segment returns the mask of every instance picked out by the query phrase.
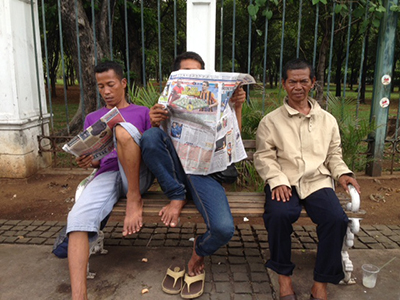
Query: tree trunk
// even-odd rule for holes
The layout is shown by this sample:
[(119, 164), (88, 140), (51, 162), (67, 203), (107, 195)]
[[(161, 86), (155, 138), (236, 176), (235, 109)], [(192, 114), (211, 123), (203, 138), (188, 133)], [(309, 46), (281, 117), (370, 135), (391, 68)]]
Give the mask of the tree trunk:
[(316, 75), (317, 75), (316, 90), (316, 95), (315, 99), (318, 101), (321, 106), (323, 106), (323, 93), (325, 78), (325, 72), (326, 58), (328, 50), (329, 44), (329, 32), (327, 31), (322, 41), (319, 56)]
[(368, 56), (369, 40), (369, 28), (366, 33), (365, 43), (365, 47), (363, 65), (363, 70), (361, 78), (361, 82), (358, 84), (361, 84), (360, 93), (360, 103), (365, 104), (366, 104), (365, 94), (366, 90), (366, 86), (367, 68), (368, 67), (367, 60)]
[[(94, 57), (94, 44), (93, 33), (91, 25), (85, 12), (81, 0), (78, 0), (78, 20), (80, 44), (80, 52), (82, 76), (82, 83), (84, 97), (83, 102), (85, 116), (96, 109), (96, 82), (94, 72), (94, 66), (95, 62)], [(63, 31), (66, 37), (66, 42), (72, 55), (74, 68), (76, 71), (78, 77), (79, 75), (79, 68), (78, 53), (76, 33), (76, 19), (74, 1), (66, 0), (61, 0), (61, 7), (63, 26)], [(74, 135), (80, 131), (83, 127), (82, 120), (82, 101), (80, 101), (79, 107), (69, 124), (69, 133), (67, 129), (62, 130), (57, 133), (59, 135)], [(102, 45), (98, 43), (97, 52), (99, 57), (103, 57)], [(103, 4), (107, 1), (103, 0)]]

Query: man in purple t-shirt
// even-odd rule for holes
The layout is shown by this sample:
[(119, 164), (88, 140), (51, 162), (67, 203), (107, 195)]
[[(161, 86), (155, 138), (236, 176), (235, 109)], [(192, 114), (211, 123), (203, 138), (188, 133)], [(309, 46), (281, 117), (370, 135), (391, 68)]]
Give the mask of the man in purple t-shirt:
[(76, 159), (78, 165), (83, 168), (99, 168), (94, 178), (85, 188), (77, 201), (68, 215), (67, 232), (69, 240), (68, 245), (68, 256), (72, 294), (72, 299), (87, 299), (86, 273), (89, 256), (89, 241), (96, 240), (101, 221), (111, 212), (114, 205), (123, 194), (127, 197), (126, 214), (122, 234), (125, 236), (138, 232), (142, 226), (142, 216), (143, 204), (141, 196), (152, 183), (152, 176), (145, 165), (141, 163), (141, 155), (140, 142), (142, 133), (151, 127), (148, 108), (127, 103), (125, 92), (127, 81), (123, 76), (123, 70), (121, 66), (114, 62), (109, 61), (98, 64), (95, 69), (97, 85), (100, 93), (106, 104), (104, 107), (88, 115), (85, 121), (85, 129), (97, 121), (112, 108), (117, 107), (123, 116), (126, 122), (117, 124), (114, 129), (114, 143), (116, 149), (99, 161), (93, 160), (93, 155), (81, 156)]

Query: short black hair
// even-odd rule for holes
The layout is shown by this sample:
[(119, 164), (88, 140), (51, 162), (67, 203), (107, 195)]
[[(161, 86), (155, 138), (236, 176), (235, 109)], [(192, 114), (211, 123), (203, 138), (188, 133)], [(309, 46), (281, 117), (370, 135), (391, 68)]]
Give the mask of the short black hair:
[(284, 66), (282, 72), (282, 77), (284, 81), (286, 81), (288, 77), (287, 75), (287, 71), (292, 70), (298, 70), (307, 69), (307, 67), (310, 71), (310, 78), (312, 81), (315, 76), (315, 72), (313, 66), (307, 61), (303, 59), (298, 58), (288, 61)]
[(124, 77), (123, 67), (118, 63), (114, 61), (103, 61), (105, 62), (101, 62), (94, 68), (95, 73), (101, 73), (109, 71), (109, 70), (113, 70), (119, 79), (120, 80), (122, 80)]
[(172, 71), (177, 71), (180, 69), (181, 61), (184, 60), (191, 59), (199, 62), (201, 66), (201, 69), (205, 69), (205, 64), (203, 60), (200, 55), (194, 52), (188, 51), (181, 54), (176, 57), (173, 64)]

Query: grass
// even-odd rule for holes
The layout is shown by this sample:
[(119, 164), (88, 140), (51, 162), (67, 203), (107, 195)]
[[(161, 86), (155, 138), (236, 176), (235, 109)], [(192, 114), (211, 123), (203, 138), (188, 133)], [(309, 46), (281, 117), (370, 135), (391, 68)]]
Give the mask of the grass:
[[(254, 139), (258, 124), (264, 115), (281, 105), (283, 97), (286, 95), (285, 91), (279, 88), (270, 89), (268, 87), (264, 90), (261, 84), (251, 86), (250, 95), (250, 101), (243, 109), (242, 139)], [(58, 97), (52, 100), (54, 132), (66, 127), (67, 122), (66, 108), (64, 101), (63, 86), (61, 81), (57, 88)], [(158, 88), (151, 86), (146, 90), (134, 86), (130, 92), (131, 99), (136, 103), (149, 106), (158, 98)], [(359, 144), (354, 154), (354, 146), (350, 158), (350, 166), (357, 171), (365, 169), (366, 158), (365, 154), (367, 146), (366, 142), (358, 142)], [(68, 105), (68, 120), (71, 120), (79, 106), (80, 92), (78, 86), (69, 87), (67, 91)], [(346, 88), (346, 112), (351, 118), (355, 119), (357, 105), (356, 101), (357, 97), (357, 86), (353, 86), (353, 90)], [(371, 101), (373, 90), (373, 86), (367, 86), (366, 93), (367, 104), (360, 104), (358, 108), (358, 119), (364, 122), (369, 121), (371, 106)], [(252, 182), (258, 182), (257, 175), (254, 169), (252, 170), (248, 165), (238, 166), (243, 172), (243, 176), (239, 181), (239, 185), (248, 184), (246, 177)], [(389, 113), (389, 117), (397, 117), (399, 94), (398, 88), (391, 95), (391, 103)], [(64, 152), (56, 158), (59, 165), (68, 166), (72, 165)], [(391, 163), (390, 146), (385, 145), (385, 166), (390, 166), (389, 160)], [(350, 144), (353, 137), (351, 133), (355, 129), (351, 127), (346, 131)], [(394, 169), (399, 168), (399, 159), (397, 154), (394, 160)], [(335, 86), (330, 86), (330, 95), (334, 95), (335, 91)], [(256, 187), (251, 187), (258, 190), (263, 187), (256, 183)], [(356, 139), (360, 140), (359, 135)]]

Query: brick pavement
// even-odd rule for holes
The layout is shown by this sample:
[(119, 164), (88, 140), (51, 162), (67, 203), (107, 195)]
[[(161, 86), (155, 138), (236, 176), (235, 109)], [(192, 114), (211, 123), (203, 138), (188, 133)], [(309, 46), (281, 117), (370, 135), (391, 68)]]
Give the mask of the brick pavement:
[[(268, 257), (268, 235), (263, 225), (240, 224), (236, 226), (235, 234), (231, 241), (206, 260), (206, 280), (205, 293), (200, 299), (238, 300), (273, 299), (273, 292), (268, 275), (264, 266), (265, 261)], [(105, 246), (171, 247), (192, 247), (193, 243), (191, 239), (196, 235), (204, 233), (206, 229), (203, 223), (185, 223), (176, 228), (166, 228), (162, 223), (146, 223), (140, 232), (127, 238), (121, 237), (123, 222), (109, 222), (104, 229), (105, 239)], [(8, 220), (0, 220), (0, 244), (19, 244), (52, 245), (59, 232), (66, 222), (48, 221)], [(354, 242), (354, 249), (400, 249), (400, 225), (363, 225)], [(292, 240), (293, 249), (316, 249), (317, 245), (316, 229), (314, 225), (306, 226), (295, 225)]]

